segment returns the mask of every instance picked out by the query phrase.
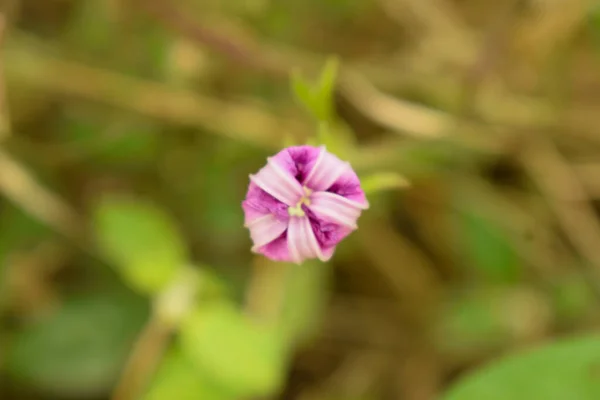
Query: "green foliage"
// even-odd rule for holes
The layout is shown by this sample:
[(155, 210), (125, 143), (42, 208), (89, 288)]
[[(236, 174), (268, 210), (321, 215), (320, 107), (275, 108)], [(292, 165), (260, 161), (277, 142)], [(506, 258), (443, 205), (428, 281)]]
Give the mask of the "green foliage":
[(455, 189), (455, 193), (452, 203), (452, 212), (456, 213), (454, 217), (455, 231), (457, 238), (458, 249), (468, 262), (468, 266), (489, 279), (501, 281), (515, 281), (519, 276), (521, 271), (518, 257), (513, 247), (505, 227), (500, 225), (499, 221), (488, 206), (482, 202), (484, 198), (477, 195), (469, 188), (458, 185)]
[(0, 219), (2, 226), (0, 230), (0, 309), (2, 309), (7, 295), (10, 295), (10, 289), (5, 286), (6, 272), (10, 257), (13, 253), (18, 251), (24, 246), (28, 246), (37, 241), (50, 236), (51, 232), (48, 228), (18, 208), (7, 202), (0, 201)]
[[(317, 81), (313, 83), (308, 82), (298, 70), (294, 71), (291, 76), (292, 89), (297, 101), (306, 109), (317, 122), (317, 132), (307, 143), (313, 145), (325, 145), (329, 151), (346, 160), (356, 149), (356, 141), (353, 133), (347, 126), (337, 119), (335, 112), (335, 89), (339, 66), (339, 60), (332, 56), (326, 62)], [(289, 142), (289, 138), (284, 139)]]
[(79, 110), (65, 115), (61, 122), (60, 136), (69, 144), (78, 157), (84, 157), (88, 162), (103, 166), (117, 167), (121, 168), (144, 167), (155, 159), (160, 147), (159, 134), (156, 125), (138, 118), (124, 117), (115, 113), (109, 113), (110, 119), (105, 114), (102, 119), (95, 117), (85, 110)]
[(94, 212), (94, 227), (98, 244), (103, 253), (115, 266), (129, 285), (140, 291), (147, 293), (157, 293), (170, 283), (187, 262), (188, 258), (186, 247), (174, 221), (160, 209), (152, 204), (126, 197), (108, 196), (100, 200)]
[(594, 42), (596, 45), (597, 50), (600, 50), (600, 5), (596, 4), (591, 10), (588, 16), (589, 27), (591, 31)]
[(77, 398), (100, 395), (107, 392), (114, 384), (122, 366), (147, 315), (145, 304), (139, 298), (126, 293), (113, 290), (82, 296), (71, 296), (65, 299), (59, 309), (27, 325), (13, 337), (6, 356), (6, 369), (11, 376), (42, 391), (46, 391), (56, 396), (67, 396)]
[(596, 301), (589, 282), (586, 282), (585, 278), (579, 275), (572, 275), (563, 278), (555, 284), (551, 293), (555, 309), (558, 317), (565, 322), (571, 322), (589, 313), (593, 312), (593, 305)]
[(440, 313), (438, 333), (441, 345), (444, 349), (452, 353), (463, 353), (471, 351), (476, 352), (487, 349), (495, 349), (507, 342), (511, 336), (511, 321), (505, 311), (510, 299), (514, 293), (509, 290), (503, 290), (499, 288), (486, 287), (467, 291), (445, 303)]
[(408, 185), (407, 179), (400, 174), (395, 172), (379, 172), (361, 178), (361, 186), (366, 195), (375, 193), (386, 190), (403, 188)]
[(487, 366), (462, 380), (444, 396), (442, 400), (564, 400), (568, 399), (593, 400), (600, 398), (600, 336), (591, 336), (555, 342), (528, 352), (516, 354)]
[(306, 80), (299, 71), (293, 71), (291, 78), (292, 90), (300, 104), (319, 122), (331, 122), (333, 118), (333, 105), (335, 86), (339, 66), (339, 62), (337, 58), (329, 58), (326, 63), (317, 82), (312, 84)]
[(200, 370), (194, 364), (177, 346), (166, 356), (161, 366), (153, 380), (151, 386), (144, 397), (140, 400), (196, 400), (200, 399), (213, 400), (234, 400), (238, 399), (222, 387), (219, 386)]
[(238, 397), (262, 396), (272, 394), (282, 385), (285, 372), (285, 354), (282, 337), (279, 331), (272, 326), (262, 325), (249, 319), (236, 310), (234, 306), (226, 302), (217, 302), (200, 306), (181, 327), (181, 349), (205, 375), (220, 385), (232, 389)]

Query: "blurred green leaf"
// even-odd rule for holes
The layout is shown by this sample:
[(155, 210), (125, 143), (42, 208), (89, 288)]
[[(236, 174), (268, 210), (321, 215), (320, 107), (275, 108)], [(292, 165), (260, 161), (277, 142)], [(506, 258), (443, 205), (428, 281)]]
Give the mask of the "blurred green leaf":
[(600, 5), (596, 4), (591, 10), (588, 17), (589, 24), (596, 47), (600, 52)]
[(309, 340), (319, 327), (327, 299), (330, 270), (329, 264), (314, 262), (307, 262), (299, 267), (295, 265), (289, 265), (286, 279), (285, 296), (281, 322), (284, 335), (291, 344), (295, 345)]
[(179, 348), (175, 348), (164, 359), (146, 395), (142, 397), (142, 400), (171, 400), (175, 399), (180, 400), (237, 400), (237, 398), (211, 380), (200, 370), (183, 354)]
[(334, 95), (335, 88), (339, 66), (339, 59), (335, 57), (328, 58), (322, 71), (318, 83), (317, 92), (318, 94), (315, 99), (315, 110), (320, 121), (333, 121)]
[(457, 185), (451, 208), (457, 211), (456, 220), (456, 230), (459, 249), (471, 267), (493, 280), (513, 282), (518, 278), (521, 271), (518, 257), (509, 238), (507, 230), (502, 226), (483, 201), (486, 197), (476, 195), (476, 192), (465, 186)]
[(409, 184), (408, 180), (400, 174), (395, 172), (380, 172), (361, 178), (361, 186), (363, 190), (367, 195), (387, 190), (398, 189), (407, 187)]
[(438, 335), (440, 347), (453, 353), (465, 353), (471, 351), (479, 352), (497, 348), (501, 345), (506, 343), (510, 336), (505, 317), (501, 312), (503, 301), (507, 294), (505, 290), (492, 290), (492, 288), (486, 288), (479, 291), (464, 293), (460, 296), (445, 301), (438, 320)]
[(600, 337), (592, 336), (559, 341), (527, 352), (515, 354), (492, 364), (463, 379), (444, 396), (443, 400), (567, 400), (573, 399), (582, 400), (595, 400), (600, 398)]
[(130, 167), (147, 167), (155, 158), (160, 146), (160, 138), (157, 131), (157, 126), (140, 118), (134, 118), (116, 113), (107, 119), (105, 114), (100, 119), (98, 114), (93, 114), (84, 110), (71, 110), (61, 122), (59, 133), (63, 140), (70, 146), (71, 154), (75, 157), (83, 158), (105, 166)]
[(302, 73), (298, 70), (293, 70), (290, 77), (291, 83), (292, 91), (296, 98), (296, 99), (306, 110), (312, 114), (314, 111), (313, 106), (314, 100), (313, 89), (311, 85), (305, 79)]
[(260, 325), (250, 320), (228, 303), (213, 303), (199, 308), (181, 327), (181, 337), (182, 351), (207, 375), (223, 386), (229, 388), (239, 397), (265, 396), (275, 393), (282, 384), (285, 373), (283, 341), (279, 331), (270, 326)]
[(332, 123), (334, 119), (333, 111), (334, 103), (334, 94), (339, 62), (338, 57), (330, 57), (326, 62), (316, 83), (309, 83), (299, 71), (294, 70), (291, 75), (291, 83), (293, 92), (296, 98), (299, 102), (318, 122)]
[(8, 349), (6, 360), (6, 368), (9, 374), (16, 379), (37, 389), (55, 396), (81, 398), (99, 396), (107, 393), (113, 386), (141, 327), (147, 316), (146, 303), (139, 298), (128, 293), (112, 290), (106, 292), (67, 298), (62, 305), (55, 313), (47, 315), (18, 331)]
[(585, 277), (577, 274), (561, 278), (555, 285), (551, 293), (557, 315), (564, 322), (570, 322), (588, 313), (593, 313), (595, 298), (589, 282), (587, 282)]
[(160, 209), (151, 204), (130, 198), (117, 196), (108, 196), (101, 200), (94, 212), (94, 226), (98, 244), (100, 248), (108, 259), (113, 262), (129, 285), (141, 291), (147, 293), (155, 293), (167, 286), (187, 262), (187, 252), (182, 238), (173, 220)]

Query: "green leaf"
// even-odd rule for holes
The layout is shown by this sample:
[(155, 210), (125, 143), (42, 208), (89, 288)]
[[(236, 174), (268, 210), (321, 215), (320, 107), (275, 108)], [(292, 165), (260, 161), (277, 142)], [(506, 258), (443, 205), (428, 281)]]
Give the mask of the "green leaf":
[(86, 159), (103, 166), (130, 167), (147, 167), (155, 158), (160, 147), (160, 140), (157, 129), (157, 125), (140, 118), (136, 118), (118, 113), (113, 113), (108, 116), (104, 113), (101, 117), (97, 113), (82, 108), (71, 111), (63, 117), (59, 131), (62, 140), (72, 146), (68, 155)]
[(236, 400), (236, 397), (214, 382), (200, 370), (184, 355), (180, 349), (175, 347), (164, 359), (145, 396), (141, 400), (196, 400), (200, 399), (213, 400)]
[(386, 190), (393, 190), (407, 187), (409, 184), (408, 180), (400, 174), (395, 172), (379, 172), (363, 178), (361, 178), (361, 186), (366, 195), (377, 193)]
[(322, 70), (318, 81), (312, 84), (306, 81), (302, 74), (297, 70), (292, 71), (291, 78), (292, 91), (297, 99), (317, 121), (331, 123), (334, 119), (333, 111), (334, 101), (334, 94), (337, 75), (339, 67), (339, 61), (337, 57), (330, 57), (325, 64)]
[(600, 398), (600, 336), (591, 336), (558, 341), (533, 350), (513, 355), (492, 364), (463, 379), (444, 396), (443, 400), (567, 400), (573, 399), (582, 400), (595, 400)]
[(455, 196), (453, 200), (452, 209), (457, 211), (455, 225), (459, 249), (472, 268), (492, 280), (512, 282), (518, 279), (521, 271), (519, 258), (511, 243), (507, 229), (503, 226), (492, 211), (492, 206), (489, 202), (493, 202), (494, 198), (478, 192), (466, 185), (457, 185), (455, 189)]
[(47, 315), (18, 331), (9, 346), (6, 356), (6, 370), (15, 379), (53, 397), (94, 398), (105, 394), (113, 387), (131, 348), (148, 314), (146, 302), (130, 293), (118, 292), (111, 290), (106, 292), (67, 298), (56, 312)]
[(313, 106), (314, 100), (313, 93), (313, 89), (310, 84), (306, 82), (302, 74), (299, 70), (293, 70), (290, 77), (291, 83), (292, 91), (295, 96), (297, 101), (309, 112), (312, 114), (314, 111)]
[[(458, 295), (445, 300), (436, 323), (437, 329), (438, 347), (453, 354), (466, 355), (470, 353), (480, 354), (492, 351), (521, 338), (528, 335), (530, 315), (539, 316), (534, 323), (542, 326), (545, 322), (543, 317), (546, 309), (536, 292), (513, 286), (509, 289), (502, 285), (497, 287), (487, 285), (468, 290), (461, 290)], [(511, 307), (519, 306), (519, 313), (511, 312)]]
[(110, 196), (102, 199), (95, 210), (94, 217), (94, 226), (98, 244), (101, 250), (108, 259), (113, 262), (128, 284), (140, 291), (147, 293), (155, 293), (163, 289), (187, 263), (187, 254), (184, 242), (177, 229), (175, 222), (159, 208), (151, 204), (129, 198), (116, 196)]
[(557, 315), (563, 322), (568, 324), (581, 318), (587, 314), (594, 312), (594, 308), (595, 298), (589, 283), (584, 276), (577, 274), (561, 277), (560, 281), (556, 282), (551, 293), (555, 311)]
[(275, 393), (281, 386), (284, 378), (285, 356), (282, 337), (273, 327), (256, 323), (248, 319), (228, 303), (214, 303), (200, 308), (181, 326), (181, 346), (186, 355), (208, 376), (222, 386), (232, 390), (239, 397), (265, 396)]
[(339, 59), (336, 57), (330, 57), (326, 62), (319, 79), (318, 86), (318, 95), (314, 98), (316, 115), (320, 121), (333, 121), (334, 92), (339, 68)]

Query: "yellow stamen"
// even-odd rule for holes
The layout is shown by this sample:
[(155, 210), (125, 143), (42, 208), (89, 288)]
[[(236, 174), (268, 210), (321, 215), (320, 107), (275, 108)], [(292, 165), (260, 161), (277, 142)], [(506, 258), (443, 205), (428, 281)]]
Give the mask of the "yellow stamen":
[(292, 207), (288, 207), (288, 214), (291, 216), (305, 217), (305, 213), (303, 209), (302, 210), (302, 205), (304, 205), (309, 206), (311, 203), (309, 197), (312, 193), (312, 190), (306, 187), (302, 187), (305, 194), (299, 201), (296, 205)]

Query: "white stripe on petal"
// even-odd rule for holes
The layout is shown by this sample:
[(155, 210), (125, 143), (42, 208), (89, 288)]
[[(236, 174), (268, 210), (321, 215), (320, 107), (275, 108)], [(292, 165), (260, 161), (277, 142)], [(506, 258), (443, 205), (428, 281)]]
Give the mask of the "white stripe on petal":
[(278, 200), (289, 206), (295, 205), (303, 195), (302, 185), (290, 174), (284, 170), (273, 161), (269, 160), (269, 163), (264, 167), (255, 175), (250, 176), (251, 181), (253, 182), (263, 190)]
[(284, 169), (276, 162), (274, 158), (270, 157), (267, 160), (269, 165), (270, 165), (275, 173), (280, 179), (280, 183), (284, 186), (289, 190), (300, 195), (304, 195), (304, 191), (302, 186), (296, 179), (293, 175)]
[(317, 257), (320, 261), (327, 261), (327, 260), (323, 253), (315, 235), (311, 224), (309, 218), (305, 217), (307, 218), (303, 218), (303, 222), (305, 231), (305, 237), (307, 241), (310, 250), (311, 258)]
[(301, 222), (299, 217), (291, 217), (289, 223), (288, 228), (287, 239), (288, 249), (292, 262), (299, 264), (303, 261), (300, 246), (300, 234)]
[(337, 194), (326, 192), (316, 192), (311, 197), (311, 202), (309, 208), (317, 217), (346, 227), (352, 229), (356, 229), (356, 222), (361, 213), (367, 206), (362, 204), (345, 198)]
[(338, 202), (339, 204), (364, 210), (368, 209), (369, 205), (367, 201), (364, 203), (352, 200), (334, 193), (328, 192), (324, 192), (320, 191), (322, 192), (317, 192), (312, 194), (310, 198), (312, 202), (315, 199), (329, 199), (332, 201)]
[(302, 263), (306, 259), (318, 258), (324, 261), (327, 259), (323, 253), (317, 240), (308, 217), (294, 217), (290, 219), (288, 231), (288, 249), (293, 261), (298, 264)]
[(319, 155), (316, 162), (304, 181), (305, 186), (315, 191), (321, 191), (326, 190), (345, 172), (350, 168), (349, 163), (341, 161), (341, 160), (332, 154), (327, 152), (324, 146), (321, 146)]
[(276, 239), (286, 230), (288, 225), (286, 221), (282, 221), (271, 214), (269, 214), (254, 220), (248, 225), (253, 243), (252, 251), (254, 251)]

